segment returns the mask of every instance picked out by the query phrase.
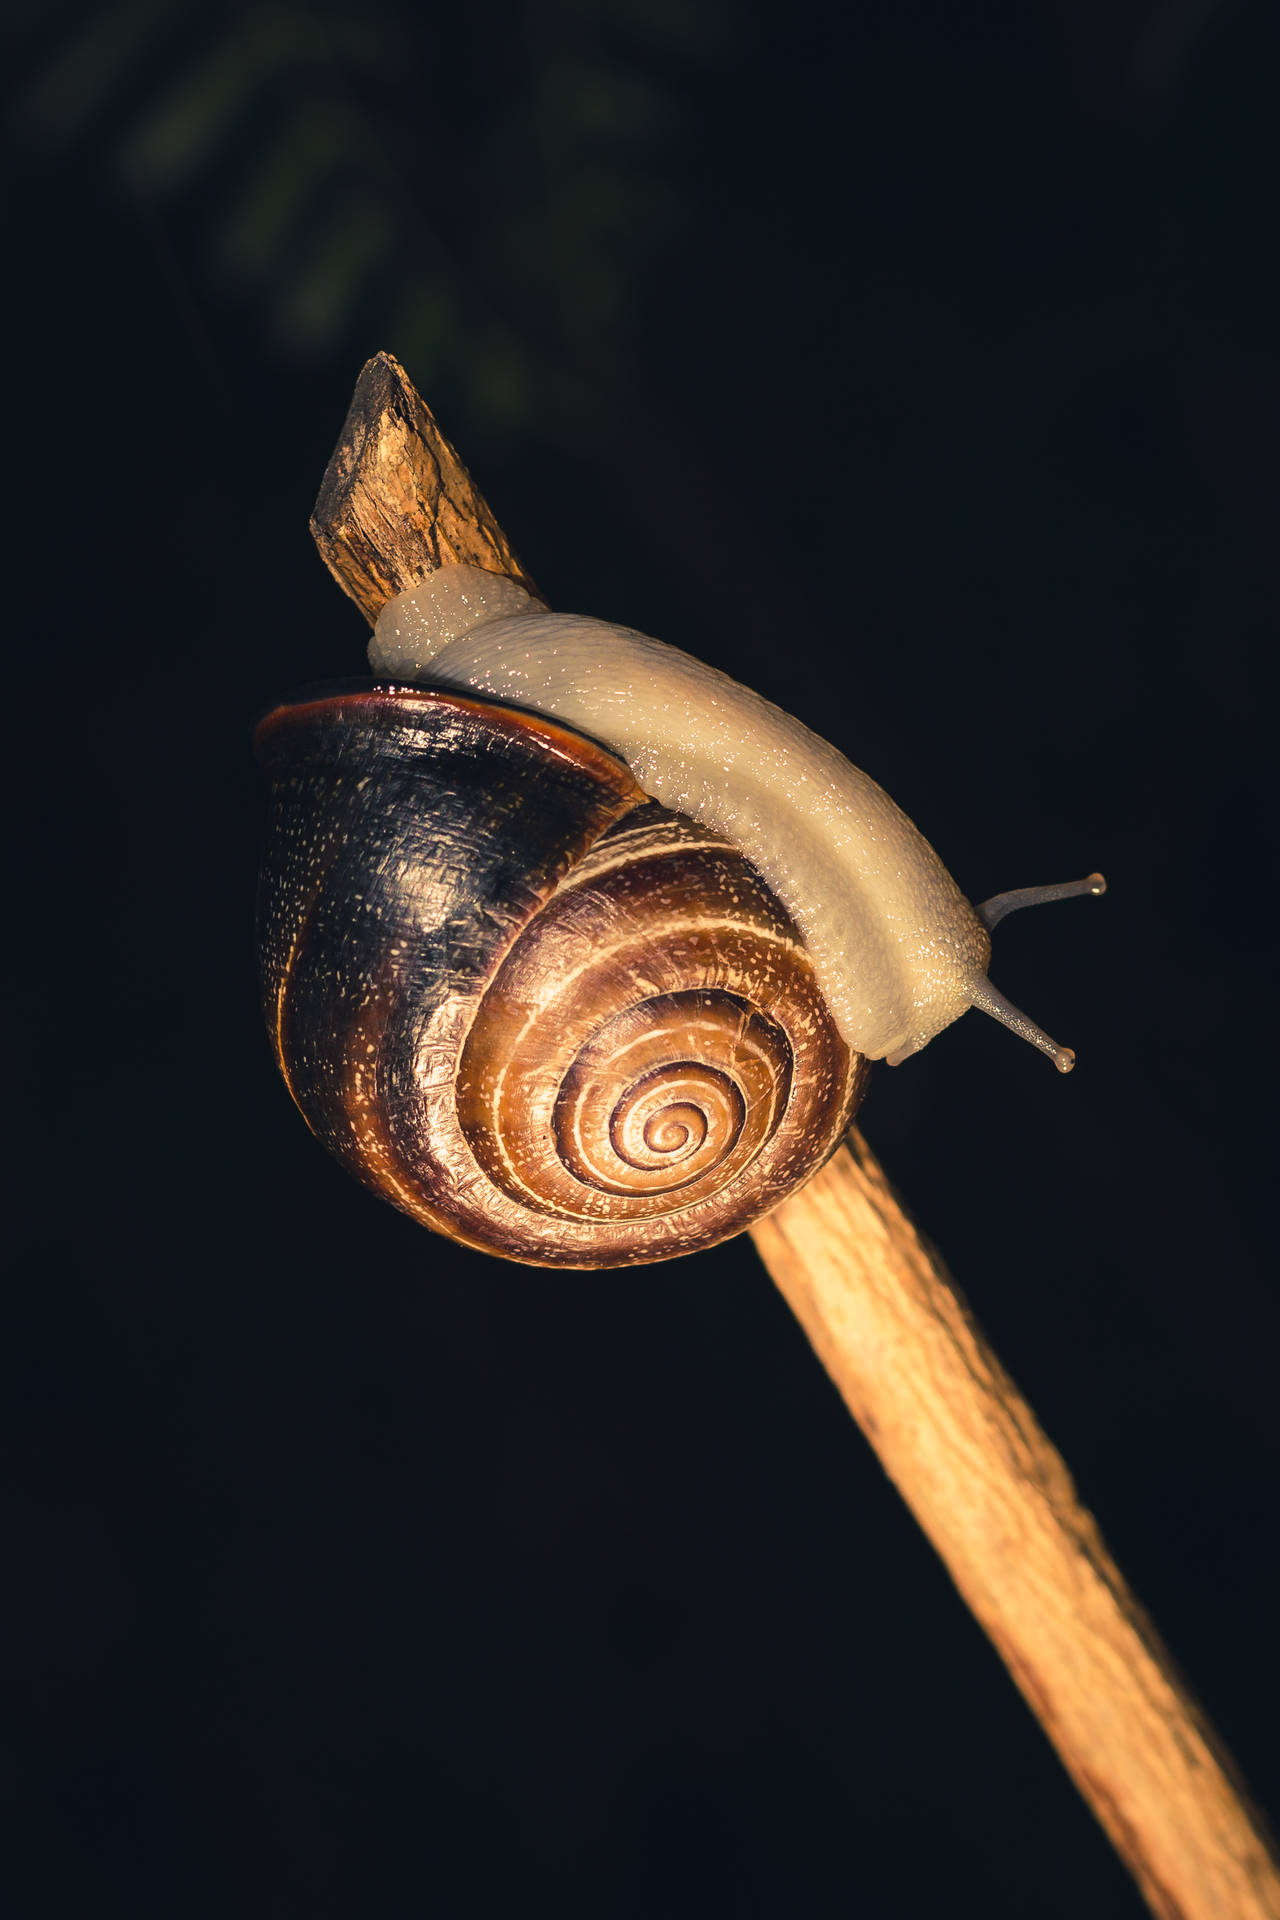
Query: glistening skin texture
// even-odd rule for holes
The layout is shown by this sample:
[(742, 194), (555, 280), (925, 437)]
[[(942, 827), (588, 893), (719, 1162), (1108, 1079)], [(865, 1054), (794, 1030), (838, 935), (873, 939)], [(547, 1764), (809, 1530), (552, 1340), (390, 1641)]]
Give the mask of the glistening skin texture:
[(612, 748), (652, 798), (725, 836), (757, 867), (799, 928), (836, 1024), (850, 1049), (871, 1059), (915, 1053), (968, 1008), (989, 964), (990, 936), (932, 848), (878, 784), (802, 724), (729, 677), (648, 636), (589, 617), (549, 613), (513, 582), (468, 566), (450, 566), (393, 599), (383, 608), (368, 652), (378, 679), (452, 687), (556, 717)]

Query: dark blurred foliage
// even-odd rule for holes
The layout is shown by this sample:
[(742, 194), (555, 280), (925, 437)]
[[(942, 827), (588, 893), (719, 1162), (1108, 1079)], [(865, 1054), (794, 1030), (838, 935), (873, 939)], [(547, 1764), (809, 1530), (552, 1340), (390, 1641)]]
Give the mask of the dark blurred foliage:
[(262, 798), (247, 744), (253, 710), (293, 682), (362, 668), (363, 629), (311, 553), (307, 512), (362, 358), (384, 346), (403, 357), (553, 602), (635, 623), (727, 667), (832, 737), (907, 806), (972, 895), (1103, 867), (1112, 893), (1001, 928), (994, 977), (1081, 1056), (1070, 1081), (976, 1015), (873, 1085), (864, 1124), (1077, 1475), (1084, 1495), (1265, 1803), (1280, 1807), (1274, 1631), (1279, 1583), (1273, 1180), (1275, 796), (1268, 666), (1280, 610), (1280, 395), (1274, 225), (1280, 14), (1271, 0), (903, 0), (791, 13), (747, 0), (542, 0), (448, 13), (381, 0), (213, 6), (206, 0), (31, 0), (9, 7), (9, 385), (12, 817), (10, 1092), (18, 1214), (8, 1342), (5, 1550), (18, 1611), (5, 1729), (18, 1838), (0, 1868), (12, 1914), (489, 1916), (543, 1906), (595, 1916), (1134, 1916), (1140, 1903), (743, 1241), (689, 1263), (599, 1277), (524, 1271), (457, 1252), (368, 1198), (321, 1156), (274, 1079), (256, 1014), (250, 917)]

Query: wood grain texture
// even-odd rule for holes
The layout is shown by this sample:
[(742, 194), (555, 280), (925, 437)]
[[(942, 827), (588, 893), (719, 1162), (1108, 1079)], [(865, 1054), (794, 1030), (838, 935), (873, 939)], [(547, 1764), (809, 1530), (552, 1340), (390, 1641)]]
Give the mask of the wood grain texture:
[(821, 1173), (751, 1230), (757, 1249), (843, 1397), (1134, 1877), (1154, 1914), (1165, 1920), (1273, 1920), (1280, 1915), (1280, 1881), (1260, 1819), (1250, 1807), (1222, 1749), (1080, 1502), (1065, 1464), (984, 1339), (948, 1274), (914, 1229), (857, 1130)]
[(495, 517), (397, 359), (383, 351), (368, 361), (360, 374), (343, 429), (324, 476), (311, 521), (312, 533), (325, 564), (372, 626), (385, 602), (448, 563), (469, 563), (513, 579), (538, 598), (537, 588), (516, 559)]

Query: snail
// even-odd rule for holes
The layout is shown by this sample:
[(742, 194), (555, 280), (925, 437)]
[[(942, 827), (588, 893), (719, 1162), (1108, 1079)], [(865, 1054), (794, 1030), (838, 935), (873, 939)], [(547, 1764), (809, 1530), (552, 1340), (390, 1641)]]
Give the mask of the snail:
[(807, 1180), (840, 1144), (876, 1058), (898, 1065), (973, 1005), (993, 1015), (1069, 1070), (1075, 1058), (1008, 1003), (987, 978), (991, 928), (1018, 907), (1105, 890), (1101, 876), (968, 902), (930, 845), (878, 785), (800, 723), (722, 674), (647, 636), (587, 617), (552, 614), (512, 579), (455, 563), (386, 602), (368, 650), (375, 683), (297, 696), (260, 722), (255, 746), (274, 783), (260, 894), (261, 967), (267, 1023), (286, 1085), (315, 1133), (368, 1185), (427, 1225), (467, 1245), (531, 1264), (604, 1267), (671, 1258), (737, 1234)]

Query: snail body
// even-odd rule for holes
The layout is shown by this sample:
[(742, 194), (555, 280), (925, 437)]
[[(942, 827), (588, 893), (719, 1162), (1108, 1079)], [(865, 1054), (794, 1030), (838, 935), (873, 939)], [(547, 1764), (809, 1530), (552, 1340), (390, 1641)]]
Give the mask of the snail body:
[(583, 617), (551, 615), (512, 581), (462, 565), (444, 567), (382, 609), (369, 654), (378, 682), (286, 701), (260, 723), (255, 744), (273, 785), (258, 907), (265, 1019), (287, 1087), (315, 1133), (367, 1185), (426, 1225), (470, 1246), (528, 1263), (596, 1267), (669, 1259), (737, 1234), (812, 1176), (844, 1137), (874, 1059), (904, 1060), (972, 1004), (993, 1013), (1068, 1068), (1074, 1059), (1002, 998), (986, 978), (990, 926), (1016, 906), (1102, 889), (1101, 877), (969, 904), (929, 844), (879, 786), (801, 725), (737, 683), (649, 637)]
[(443, 685), (547, 713), (612, 747), (651, 797), (725, 835), (745, 852), (800, 927), (832, 1011), (849, 1046), (871, 1059), (912, 1054), (967, 1009), (991, 954), (989, 934), (929, 843), (877, 783), (801, 723), (722, 673), (649, 636), (582, 616), (550, 614), (517, 586), (470, 566), (442, 569), (387, 604), (377, 622), (369, 659), (377, 677)]

